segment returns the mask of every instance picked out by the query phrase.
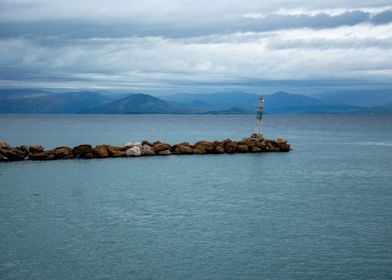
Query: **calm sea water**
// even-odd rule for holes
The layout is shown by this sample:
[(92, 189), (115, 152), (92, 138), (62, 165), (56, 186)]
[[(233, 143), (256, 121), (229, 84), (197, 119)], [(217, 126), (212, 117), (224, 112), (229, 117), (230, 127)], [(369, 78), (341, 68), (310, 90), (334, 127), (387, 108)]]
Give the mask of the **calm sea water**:
[[(186, 156), (40, 162), (0, 163), (0, 279), (302, 279), (392, 279), (392, 116), (352, 115), (327, 115), (323, 116), (266, 116), (264, 134), (270, 138), (285, 136), (294, 147), (291, 153)], [(64, 145), (111, 143), (120, 145), (130, 141), (162, 139), (171, 143), (203, 139), (212, 140), (228, 138), (239, 139), (253, 131), (254, 117), (245, 115), (225, 116), (4, 116), (0, 117), (0, 138), (14, 145), (27, 144), (43, 144), (48, 148)]]

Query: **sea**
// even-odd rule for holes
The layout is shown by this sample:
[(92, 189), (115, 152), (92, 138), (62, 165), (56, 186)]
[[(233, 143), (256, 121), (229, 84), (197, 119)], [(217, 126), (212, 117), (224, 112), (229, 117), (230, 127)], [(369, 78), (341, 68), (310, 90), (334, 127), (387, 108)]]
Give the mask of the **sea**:
[[(0, 279), (40, 280), (95, 279), (289, 279), (392, 279), (392, 115), (265, 115), (263, 133), (266, 138), (284, 137), (291, 144), (292, 152), (277, 153), (206, 155), (184, 155), (180, 156), (0, 163)], [(0, 115), (0, 138), (13, 146), (39, 144), (49, 148), (87, 144), (106, 144), (123, 145), (128, 142), (159, 140), (173, 144), (185, 141), (239, 139), (250, 135), (255, 129), (255, 115)]]

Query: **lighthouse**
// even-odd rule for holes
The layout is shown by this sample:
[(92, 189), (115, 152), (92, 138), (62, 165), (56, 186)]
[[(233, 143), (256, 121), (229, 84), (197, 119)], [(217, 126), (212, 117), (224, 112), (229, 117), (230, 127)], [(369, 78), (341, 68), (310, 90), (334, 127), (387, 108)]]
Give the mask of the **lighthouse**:
[(263, 96), (259, 96), (259, 98), (256, 104), (256, 128), (255, 133), (253, 133), (251, 137), (254, 138), (261, 138), (263, 137), (262, 132), (263, 119), (264, 109), (264, 98)]

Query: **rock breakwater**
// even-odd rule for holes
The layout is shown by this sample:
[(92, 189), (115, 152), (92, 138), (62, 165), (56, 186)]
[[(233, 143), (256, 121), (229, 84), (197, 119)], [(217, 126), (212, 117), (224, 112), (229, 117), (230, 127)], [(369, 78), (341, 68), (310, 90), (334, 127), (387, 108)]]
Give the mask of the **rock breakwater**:
[(185, 142), (173, 145), (158, 141), (151, 143), (145, 140), (141, 142), (133, 143), (128, 143), (123, 146), (103, 145), (92, 146), (87, 144), (79, 145), (73, 148), (64, 146), (46, 150), (42, 146), (38, 145), (13, 147), (5, 142), (0, 140), (0, 162), (18, 161), (27, 160), (51, 160), (109, 158), (128, 157), (151, 156), (186, 155), (221, 154), (275, 152), (290, 152), (290, 146), (285, 139), (279, 138), (275, 140), (270, 140), (262, 138), (254, 138), (250, 137), (239, 141), (233, 141), (229, 139), (221, 141), (207, 141), (203, 140), (192, 144)]

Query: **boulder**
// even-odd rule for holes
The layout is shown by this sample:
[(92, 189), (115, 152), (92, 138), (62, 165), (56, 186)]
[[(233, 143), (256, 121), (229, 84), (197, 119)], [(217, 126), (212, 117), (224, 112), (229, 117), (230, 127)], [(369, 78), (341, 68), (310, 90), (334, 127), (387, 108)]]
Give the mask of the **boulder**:
[(266, 146), (265, 148), (265, 152), (266, 151), (272, 152), (279, 151), (279, 146), (276, 144), (277, 143), (270, 140), (266, 140), (264, 141)]
[(290, 145), (284, 142), (280, 142), (279, 144), (278, 142), (279, 150), (282, 152), (289, 152), (290, 150)]
[(108, 146), (107, 149), (110, 157), (123, 157), (127, 156), (125, 151), (127, 150), (122, 147), (112, 146)]
[(44, 148), (40, 145), (31, 145), (33, 146), (29, 146), (29, 152), (32, 153), (39, 153), (44, 151)]
[(228, 153), (234, 153), (236, 151), (237, 147), (237, 143), (235, 142), (227, 142), (225, 146), (225, 152)]
[(27, 145), (23, 145), (15, 148), (14, 149), (23, 154), (26, 156), (29, 154), (29, 147)]
[(258, 139), (256, 138), (247, 138), (243, 140), (244, 145), (247, 145), (250, 150), (254, 147), (257, 146)]
[(203, 151), (206, 151), (202, 153), (213, 153), (215, 149), (215, 148), (218, 143), (203, 140), (196, 143), (195, 144), (195, 149)]
[(62, 146), (64, 147), (58, 147), (53, 150), (53, 154), (56, 159), (72, 159), (74, 157), (72, 148), (66, 147)]
[(193, 154), (206, 154), (207, 152), (207, 151), (206, 147), (202, 145), (197, 145), (199, 146), (195, 146), (193, 149)]
[(215, 148), (215, 153), (220, 154), (224, 153), (225, 151), (223, 147), (219, 145), (218, 144)]
[(12, 148), (6, 149), (0, 148), (0, 154), (2, 157), (7, 159), (7, 161), (18, 161), (26, 159), (27, 156), (28, 155), (24, 153), (16, 148)]
[(171, 145), (164, 143), (156, 143), (158, 144), (154, 144), (153, 148), (156, 153), (158, 153), (165, 150), (170, 150), (171, 146)]
[(236, 151), (240, 153), (247, 153), (249, 151), (249, 147), (247, 145), (241, 144), (239, 145), (237, 145)]
[(153, 148), (150, 146), (146, 144), (145, 144), (143, 145), (142, 146), (141, 153), (143, 156), (154, 155), (156, 154)]
[(127, 157), (127, 155), (125, 151), (115, 151), (112, 155), (112, 157), (117, 157), (115, 158), (120, 157)]
[(83, 144), (85, 145), (80, 145), (73, 148), (73, 155), (77, 158), (85, 158), (87, 159), (92, 158), (94, 157), (94, 153), (93, 149), (91, 145)]
[(105, 158), (109, 157), (109, 153), (107, 147), (108, 146), (102, 145), (97, 145), (93, 150), (95, 155), (99, 158)]
[(185, 144), (186, 143), (182, 143), (176, 146), (178, 147), (175, 148), (175, 152), (181, 154), (192, 154), (193, 152), (192, 146), (191, 148), (190, 146)]
[(43, 152), (40, 152), (34, 153), (28, 156), (32, 160), (47, 160), (54, 159), (55, 157), (52, 153), (52, 151), (47, 151)]
[(146, 140), (144, 140), (141, 142), (142, 146), (147, 145), (151, 147), (153, 146), (153, 144)]
[(127, 156), (139, 156), (141, 155), (141, 151), (140, 147), (136, 146), (133, 147), (128, 149), (127, 149), (125, 153), (126, 153)]
[(105, 147), (107, 147), (107, 150), (109, 154), (109, 156), (116, 157), (118, 157), (121, 153), (119, 152), (124, 152), (124, 155), (127, 155), (125, 154), (126, 148), (123, 147), (113, 146), (110, 145)]
[(255, 147), (250, 148), (250, 151), (254, 153), (260, 152), (263, 150), (260, 148), (255, 146)]
[(161, 151), (157, 154), (164, 156), (171, 155), (172, 154), (170, 150), (168, 149), (166, 150)]
[(11, 146), (9, 144), (2, 140), (0, 140), (0, 148), (11, 148)]

